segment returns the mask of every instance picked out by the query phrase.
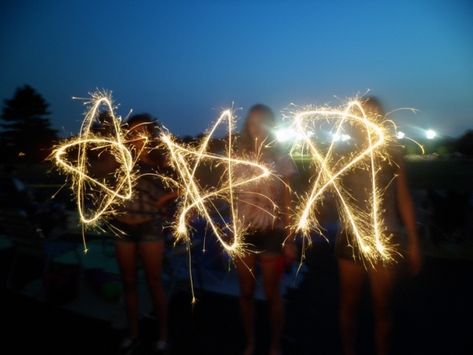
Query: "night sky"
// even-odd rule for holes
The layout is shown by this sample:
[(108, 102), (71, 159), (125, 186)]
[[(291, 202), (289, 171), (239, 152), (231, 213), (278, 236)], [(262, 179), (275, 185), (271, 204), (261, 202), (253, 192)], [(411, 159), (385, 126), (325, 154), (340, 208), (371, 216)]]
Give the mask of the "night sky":
[(405, 132), (415, 137), (416, 127), (435, 128), (443, 135), (456, 135), (473, 126), (473, 5), (468, 1), (449, 0), (349, 1), (157, 1), (7, 1), (0, 4), (0, 99), (10, 98), (17, 86), (28, 83), (37, 89), (51, 104), (53, 124), (65, 135), (78, 130), (84, 108), (81, 102), (71, 100), (73, 96), (85, 97), (92, 90), (99, 88), (112, 90), (116, 102), (120, 103), (119, 114), (126, 115), (131, 108), (136, 112), (151, 112), (177, 134), (196, 134), (208, 127), (221, 109), (233, 105), (243, 108), (240, 117), (250, 105), (257, 102), (268, 103), (278, 112), (289, 104), (340, 103), (343, 99), (369, 90), (383, 100), (388, 109), (413, 107), (422, 111), (416, 115), (401, 111), (395, 117)]

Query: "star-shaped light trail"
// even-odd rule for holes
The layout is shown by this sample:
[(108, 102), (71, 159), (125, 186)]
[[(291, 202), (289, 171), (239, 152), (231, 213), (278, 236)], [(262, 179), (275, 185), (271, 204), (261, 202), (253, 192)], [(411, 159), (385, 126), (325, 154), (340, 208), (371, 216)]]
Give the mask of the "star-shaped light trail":
[[(182, 239), (190, 243), (191, 231), (188, 223), (192, 215), (198, 215), (204, 218), (215, 236), (226, 251), (232, 256), (238, 256), (245, 252), (244, 234), (246, 229), (245, 224), (238, 218), (236, 189), (240, 189), (245, 185), (270, 176), (271, 172), (268, 168), (256, 161), (235, 157), (234, 152), (234, 139), (233, 134), (234, 118), (231, 110), (225, 110), (208, 133), (197, 147), (187, 146), (176, 142), (170, 133), (163, 133), (160, 138), (169, 152), (171, 163), (178, 174), (178, 179), (177, 183), (183, 193), (177, 216), (177, 220), (174, 226), (174, 233), (177, 239)], [(221, 177), (218, 186), (212, 187), (206, 186), (195, 176), (199, 167), (203, 162), (224, 166), (224, 172)], [(218, 127), (226, 122), (228, 127), (226, 141), (226, 151), (224, 156), (209, 152), (209, 145)], [(224, 217), (220, 210), (222, 201), (229, 206), (229, 219)], [(248, 175), (235, 174), (236, 167), (240, 168), (247, 167)]]
[[(90, 108), (86, 113), (82, 123), (79, 135), (75, 138), (68, 140), (56, 147), (53, 153), (53, 158), (58, 167), (72, 179), (72, 188), (75, 194), (78, 212), (83, 226), (96, 225), (106, 216), (110, 217), (114, 212), (116, 207), (132, 197), (134, 177), (133, 169), (135, 162), (131, 152), (125, 144), (125, 137), (126, 133), (121, 126), (121, 120), (115, 116), (111, 99), (109, 95), (98, 92), (91, 95)], [(108, 174), (112, 179), (94, 177), (92, 162), (96, 165), (102, 164), (96, 157), (91, 158), (92, 152), (103, 154), (108, 154), (115, 160), (116, 169), (112, 174)], [(101, 107), (105, 107), (108, 120), (106, 129), (108, 133), (104, 135), (94, 134), (93, 125), (104, 125), (98, 118), (101, 112)]]

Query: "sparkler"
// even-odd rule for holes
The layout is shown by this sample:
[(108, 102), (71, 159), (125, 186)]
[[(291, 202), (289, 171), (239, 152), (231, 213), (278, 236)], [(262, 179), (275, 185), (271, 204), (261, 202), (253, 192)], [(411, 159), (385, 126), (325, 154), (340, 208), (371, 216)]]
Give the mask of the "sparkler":
[[(83, 227), (97, 225), (102, 220), (115, 214), (117, 206), (132, 197), (133, 184), (136, 178), (133, 169), (135, 161), (130, 150), (125, 144), (126, 131), (121, 127), (121, 119), (115, 116), (111, 96), (100, 92), (91, 93), (90, 108), (86, 113), (78, 136), (58, 146), (54, 151), (52, 157), (57, 165), (63, 172), (71, 177), (73, 190), (75, 194), (77, 207), (81, 222)], [(93, 176), (90, 155), (92, 151), (109, 154), (117, 162), (117, 167), (113, 174), (112, 183), (105, 178), (101, 179)], [(97, 135), (92, 128), (94, 123), (105, 124), (97, 120), (102, 106), (107, 110), (111, 133), (106, 135)], [(75, 154), (76, 159), (69, 159)], [(86, 244), (84, 238), (84, 247), (86, 252)], [(146, 136), (139, 138), (146, 140)]]
[[(362, 102), (355, 100), (348, 103), (344, 109), (325, 107), (306, 110), (296, 113), (292, 122), (293, 128), (301, 138), (300, 142), (292, 147), (292, 152), (299, 148), (307, 151), (316, 172), (310, 192), (301, 198), (296, 209), (295, 222), (292, 228), (303, 236), (303, 251), (310, 242), (309, 233), (314, 230), (322, 234), (321, 227), (317, 219), (316, 210), (323, 200), (324, 194), (329, 190), (334, 193), (340, 204), (339, 212), (343, 223), (353, 236), (353, 241), (360, 253), (359, 257), (371, 264), (378, 262), (387, 262), (393, 259), (394, 249), (390, 244), (390, 237), (383, 223), (381, 209), (383, 197), (382, 191), (386, 186), (378, 186), (379, 161), (389, 161), (389, 154), (386, 154), (386, 149), (393, 137), (392, 133), (363, 108)], [(359, 206), (355, 205), (352, 197), (349, 192), (344, 189), (340, 181), (341, 177), (351, 172), (355, 168), (363, 168), (369, 170), (370, 180), (370, 200), (366, 202), (367, 210), (360, 210)], [(334, 153), (336, 141), (335, 137), (341, 137), (347, 125), (362, 128), (366, 135), (365, 145), (360, 152), (348, 154), (344, 157), (336, 157)], [(335, 130), (332, 134), (332, 139), (325, 151), (311, 138), (305, 133), (309, 130), (315, 131), (313, 127), (324, 122), (332, 123)]]
[[(244, 240), (244, 236), (246, 229), (244, 222), (238, 217), (236, 191), (247, 185), (270, 176), (271, 172), (267, 167), (254, 160), (247, 160), (235, 157), (233, 132), (234, 128), (234, 118), (231, 110), (224, 110), (214, 125), (197, 147), (188, 146), (177, 143), (170, 133), (161, 134), (161, 141), (168, 150), (171, 163), (179, 177), (177, 183), (183, 193), (177, 216), (177, 223), (172, 227), (176, 239), (190, 243), (191, 231), (188, 222), (192, 215), (198, 215), (205, 219), (216, 238), (229, 255), (233, 257), (243, 255), (246, 250)], [(205, 162), (212, 163), (216, 165), (223, 165), (225, 170), (221, 177), (219, 185), (213, 188), (203, 186), (196, 176), (198, 168)], [(208, 151), (209, 144), (218, 127), (226, 122), (228, 127), (226, 140), (227, 146), (225, 155), (218, 155)], [(226, 220), (218, 209), (222, 202), (228, 205), (230, 221)], [(235, 174), (235, 168), (245, 167), (246, 175)]]
[[(297, 112), (293, 118), (291, 128), (298, 139), (292, 150), (292, 154), (298, 148), (306, 150), (316, 171), (310, 191), (299, 200), (292, 230), (303, 235), (304, 245), (310, 242), (309, 234), (313, 230), (322, 231), (316, 216), (316, 211), (327, 191), (332, 191), (339, 200), (341, 219), (354, 237), (354, 241), (363, 259), (373, 264), (378, 261), (386, 262), (393, 259), (394, 248), (389, 244), (390, 236), (386, 231), (381, 215), (382, 193), (383, 187), (378, 186), (379, 161), (390, 159), (385, 149), (395, 136), (372, 116), (367, 114), (360, 101), (353, 100), (343, 109), (324, 107)], [(162, 132), (160, 136), (161, 143), (167, 148), (171, 164), (178, 174), (178, 180), (171, 180), (183, 192), (173, 231), (177, 241), (183, 240), (190, 245), (192, 232), (189, 223), (191, 216), (198, 215), (206, 220), (215, 237), (231, 257), (240, 256), (246, 252), (244, 237), (247, 227), (238, 215), (236, 190), (242, 191), (250, 184), (273, 175), (270, 169), (256, 160), (234, 156), (234, 118), (231, 110), (225, 110), (198, 146), (185, 145), (177, 142), (169, 132)], [(132, 197), (134, 181), (137, 177), (134, 171), (135, 156), (126, 145), (126, 131), (122, 127), (120, 118), (115, 117), (111, 96), (101, 93), (93, 93), (90, 103), (90, 109), (86, 114), (78, 137), (70, 140), (57, 147), (53, 153), (53, 158), (60, 169), (71, 177), (79, 215), (83, 226), (95, 225), (116, 213), (116, 207)], [(366, 211), (362, 211), (355, 205), (352, 197), (339, 181), (341, 177), (360, 167), (369, 169), (371, 192)], [(364, 128), (366, 145), (360, 152), (349, 154), (347, 159), (337, 158), (334, 153), (336, 137), (348, 137), (343, 130), (348, 125)], [(111, 181), (92, 176), (89, 156), (92, 151), (106, 151), (118, 164)], [(195, 175), (203, 162), (225, 167), (218, 186), (211, 187), (204, 186)], [(209, 145), (218, 127), (227, 122), (228, 131), (226, 152), (223, 156), (209, 152)], [(314, 132), (320, 132), (316, 125), (324, 122), (332, 123), (335, 128), (328, 148), (324, 151), (314, 140)], [(111, 134), (103, 136), (93, 132), (92, 125), (96, 122), (102, 105), (109, 114)], [(229, 205), (230, 222), (225, 219), (219, 209), (222, 203)], [(244, 167), (248, 173), (244, 176), (234, 173), (237, 167)], [(145, 140), (141, 150), (146, 146), (147, 137), (138, 137)], [(69, 157), (77, 151), (75, 160)], [(163, 177), (167, 181), (171, 181), (170, 177)]]

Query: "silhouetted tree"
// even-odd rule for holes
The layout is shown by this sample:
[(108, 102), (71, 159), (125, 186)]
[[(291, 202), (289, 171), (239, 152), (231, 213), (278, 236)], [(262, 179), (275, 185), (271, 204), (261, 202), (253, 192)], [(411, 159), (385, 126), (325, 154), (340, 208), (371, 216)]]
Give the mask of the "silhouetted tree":
[(456, 140), (452, 138), (448, 137), (443, 137), (443, 138), (436, 140), (433, 149), (440, 157), (447, 157), (456, 151)]
[(467, 130), (457, 141), (456, 146), (456, 150), (460, 153), (466, 156), (473, 157), (473, 130)]
[(57, 136), (56, 131), (51, 128), (48, 109), (49, 105), (41, 95), (29, 85), (26, 85), (17, 89), (13, 97), (4, 101), (4, 105), (1, 117), (2, 120), (0, 136), (0, 140), (3, 157), (12, 162), (17, 162), (21, 161), (36, 162), (43, 160), (49, 154), (49, 150)]

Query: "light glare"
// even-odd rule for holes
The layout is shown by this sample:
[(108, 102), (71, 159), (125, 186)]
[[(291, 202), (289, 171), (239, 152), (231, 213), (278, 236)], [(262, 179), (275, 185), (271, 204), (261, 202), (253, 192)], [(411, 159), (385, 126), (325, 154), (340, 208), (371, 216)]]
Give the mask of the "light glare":
[(404, 139), (405, 137), (405, 133), (401, 131), (397, 131), (396, 136), (398, 139)]
[(436, 131), (432, 129), (429, 129), (425, 131), (425, 135), (427, 139), (431, 140), (436, 138), (437, 137), (437, 133)]

